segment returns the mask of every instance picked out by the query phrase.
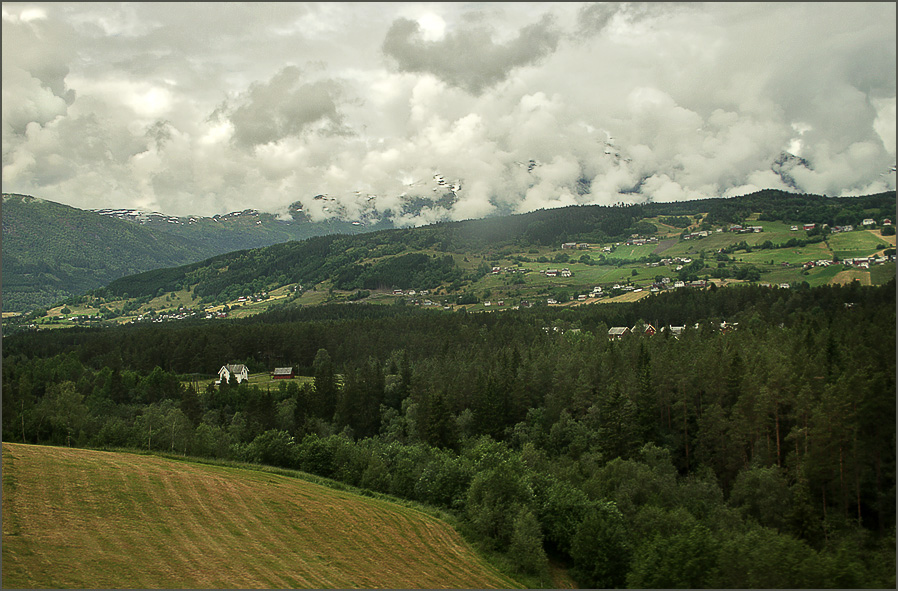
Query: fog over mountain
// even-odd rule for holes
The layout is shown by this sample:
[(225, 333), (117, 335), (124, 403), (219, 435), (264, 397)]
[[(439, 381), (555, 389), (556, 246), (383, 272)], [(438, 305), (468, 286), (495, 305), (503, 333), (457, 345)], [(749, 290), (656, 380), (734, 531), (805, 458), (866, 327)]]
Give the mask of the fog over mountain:
[[(29, 194), (81, 208), (130, 207), (179, 215), (210, 215), (249, 208), (284, 213), (297, 200), (314, 221), (340, 214), (348, 219), (387, 217), (400, 226), (578, 204), (665, 201), (739, 195), (766, 188), (830, 195), (866, 194), (895, 189), (896, 98), (896, 14), (895, 3), (126, 3), (5, 3), (2, 8), (2, 191)], [(419, 206), (403, 211), (403, 204), (414, 198)]]

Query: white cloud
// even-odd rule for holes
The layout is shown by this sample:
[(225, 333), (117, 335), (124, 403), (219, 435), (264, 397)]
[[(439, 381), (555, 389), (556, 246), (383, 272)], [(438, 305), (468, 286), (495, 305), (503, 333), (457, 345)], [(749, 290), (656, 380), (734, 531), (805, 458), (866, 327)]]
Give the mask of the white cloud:
[[(3, 188), (82, 207), (119, 206), (147, 207), (175, 214), (212, 214), (250, 207), (279, 212), (298, 199), (313, 218), (370, 215), (373, 202), (403, 225), (573, 204), (677, 200), (736, 195), (768, 187), (836, 195), (894, 189), (895, 133), (895, 5), (886, 3), (766, 4), (595, 3), (475, 4), (460, 3), (338, 4), (3, 4)], [(400, 214), (404, 198), (427, 199), (421, 214)], [(808, 166), (792, 162), (776, 171), (771, 168), (784, 151), (806, 159)], [(461, 185), (453, 199), (441, 200), (448, 188), (432, 179), (435, 173)], [(325, 192), (333, 201), (312, 199)]]

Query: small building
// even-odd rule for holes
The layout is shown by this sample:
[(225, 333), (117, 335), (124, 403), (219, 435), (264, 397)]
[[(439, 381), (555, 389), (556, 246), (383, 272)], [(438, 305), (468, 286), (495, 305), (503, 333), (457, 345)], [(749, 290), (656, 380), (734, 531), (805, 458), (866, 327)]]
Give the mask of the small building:
[(868, 218), (863, 220), (862, 225), (867, 226), (871, 226), (875, 225), (875, 220), (871, 219), (872, 218)]
[(233, 375), (238, 384), (248, 379), (248, 368), (242, 364), (228, 364), (223, 366), (222, 366), (218, 373), (219, 375), (219, 379), (217, 383), (228, 382)]
[(803, 230), (807, 231), (812, 230), (815, 228), (816, 224), (814, 223), (805, 223), (807, 224), (803, 224)]
[(272, 379), (295, 379), (295, 373), (293, 367), (278, 367), (280, 368), (275, 368), (271, 375)]
[(609, 329), (608, 334), (609, 339), (614, 340), (619, 340), (625, 335), (630, 333), (631, 329), (628, 327), (613, 327)]
[(673, 338), (679, 338), (681, 334), (685, 331), (685, 325), (681, 326), (669, 326), (669, 329), (670, 333), (675, 337)]
[(562, 249), (573, 249), (577, 248), (577, 243), (571, 242), (567, 242), (569, 243), (563, 243), (561, 246)]
[(645, 335), (651, 336), (655, 335), (657, 331), (653, 325), (647, 323), (640, 325), (634, 325), (630, 331), (634, 334), (641, 331)]

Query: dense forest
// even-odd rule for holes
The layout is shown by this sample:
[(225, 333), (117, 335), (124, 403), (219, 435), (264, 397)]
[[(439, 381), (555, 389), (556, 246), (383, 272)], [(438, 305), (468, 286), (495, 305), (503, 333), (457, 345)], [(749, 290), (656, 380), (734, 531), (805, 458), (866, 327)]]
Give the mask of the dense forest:
[[(138, 448), (296, 468), (367, 489), (438, 506), (456, 515), (465, 536), (524, 574), (548, 585), (549, 560), (567, 567), (580, 585), (590, 587), (895, 588), (895, 323), (895, 280), (879, 288), (853, 285), (781, 290), (751, 286), (660, 294), (632, 303), (562, 309), (541, 307), (498, 314), (430, 311), (403, 306), (349, 305), (276, 309), (248, 319), (219, 322), (19, 333), (3, 340), (3, 440), (59, 445)], [(227, 363), (246, 363), (253, 373), (290, 365), (313, 382), (286, 381), (264, 388), (248, 383), (195, 388), (196, 381)], [(377, 281), (375, 269), (361, 269), (346, 281)], [(635, 329), (618, 341), (607, 336), (615, 325)], [(442, 272), (439, 260), (430, 259), (422, 271)], [(675, 336), (669, 326), (687, 327)]]

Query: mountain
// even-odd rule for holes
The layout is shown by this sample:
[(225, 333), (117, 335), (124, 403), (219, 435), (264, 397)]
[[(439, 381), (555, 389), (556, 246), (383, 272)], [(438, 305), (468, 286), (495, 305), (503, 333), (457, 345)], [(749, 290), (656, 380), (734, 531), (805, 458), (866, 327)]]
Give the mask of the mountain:
[[(627, 264), (627, 275), (637, 276), (641, 267), (646, 281), (645, 266), (666, 257), (706, 258), (705, 273), (728, 278), (719, 262), (731, 260), (723, 251), (788, 249), (811, 242), (823, 244), (824, 236), (792, 232), (788, 224), (811, 222), (822, 225), (851, 224), (860, 227), (863, 218), (895, 218), (895, 192), (846, 199), (792, 194), (779, 191), (764, 191), (742, 197), (626, 206), (573, 206), (510, 216), (434, 224), (416, 228), (383, 230), (354, 236), (331, 235), (224, 254), (185, 266), (154, 270), (116, 280), (96, 293), (105, 298), (153, 297), (166, 292), (186, 291), (201, 304), (221, 304), (297, 284), (307, 289), (317, 285), (326, 290), (350, 291), (411, 289), (442, 290), (454, 296), (467, 289), (510, 295), (530, 282), (520, 278), (493, 282), (483, 280), (499, 266), (515, 266), (522, 272), (536, 272), (539, 263), (555, 263), (575, 270), (575, 265), (620, 269)], [(781, 262), (790, 264), (794, 275), (789, 281), (800, 281), (801, 263), (826, 256), (833, 260), (837, 247), (807, 253), (804, 260), (785, 260), (770, 264), (768, 259), (731, 263), (729, 270), (761, 266), (762, 272), (782, 269)], [(642, 245), (638, 253), (624, 256), (612, 250), (635, 235), (652, 236), (664, 242), (655, 246)], [(730, 225), (753, 219), (771, 223), (766, 234), (745, 235), (727, 231)], [(597, 247), (592, 254), (556, 252), (563, 243), (585, 243), (607, 246), (608, 257)], [(845, 252), (858, 248), (858, 255), (868, 256), (882, 250), (876, 237), (862, 234), (869, 243), (844, 244)], [(684, 242), (683, 233), (723, 231), (708, 242)], [(689, 231), (669, 225), (674, 215), (689, 224), (698, 217)], [(588, 283), (600, 275), (585, 268), (577, 272)]]
[[(536, 259), (526, 251), (558, 247), (562, 242), (617, 243), (635, 234), (650, 235), (658, 230), (673, 231), (663, 220), (677, 218), (688, 223), (701, 213), (704, 227), (741, 223), (757, 213), (757, 219), (860, 227), (863, 218), (895, 218), (895, 191), (860, 197), (828, 197), (767, 190), (739, 197), (623, 206), (577, 206), (395, 230), (385, 218), (369, 217), (365, 221), (334, 218), (313, 224), (297, 202), (289, 208), (290, 220), (249, 209), (215, 217), (176, 217), (130, 210), (85, 211), (24, 195), (3, 195), (3, 311), (21, 311), (49, 305), (108, 285), (107, 295), (153, 296), (190, 287), (205, 303), (224, 302), (290, 284), (314, 285), (328, 280), (331, 288), (350, 290), (445, 287), (454, 292), (482, 277), (492, 254), (516, 249), (518, 258)], [(475, 253), (479, 263), (464, 261), (466, 253)]]
[(248, 210), (210, 217), (194, 216), (176, 217), (130, 210), (84, 210), (30, 196), (4, 193), (2, 211), (2, 275), (4, 312), (22, 311), (51, 304), (105, 285), (117, 278), (159, 268), (179, 266), (236, 250), (259, 247), (326, 234), (352, 234), (390, 226), (385, 224), (366, 226), (340, 220), (313, 223), (296, 204), (290, 209), (291, 219), (283, 220), (272, 214)]

